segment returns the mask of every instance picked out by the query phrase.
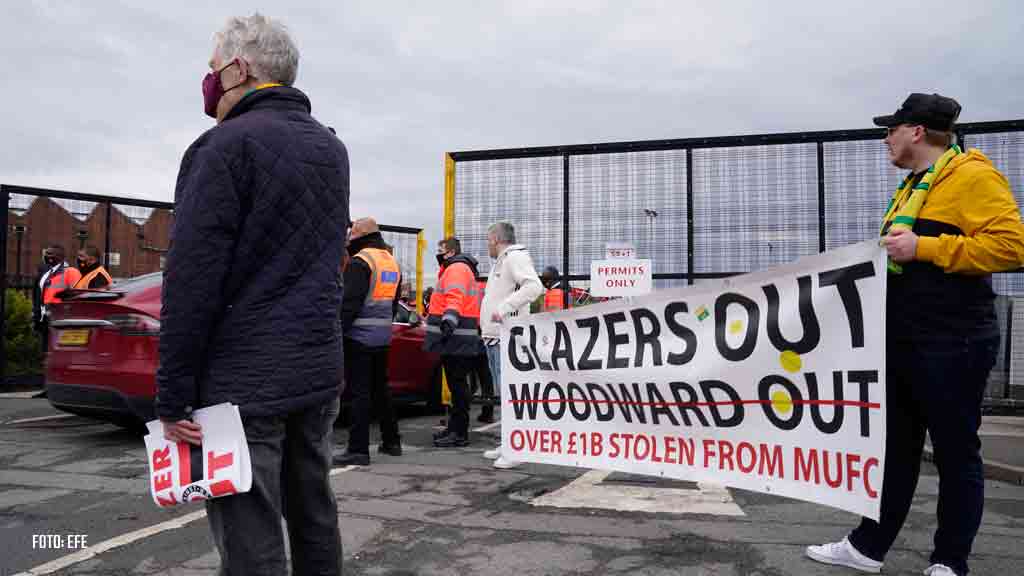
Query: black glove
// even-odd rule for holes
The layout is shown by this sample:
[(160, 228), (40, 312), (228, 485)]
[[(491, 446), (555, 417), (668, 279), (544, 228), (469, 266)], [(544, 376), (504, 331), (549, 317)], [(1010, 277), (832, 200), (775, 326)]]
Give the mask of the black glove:
[(456, 323), (450, 319), (446, 318), (441, 321), (440, 325), (440, 329), (442, 334), (442, 338), (447, 338), (452, 335), (456, 327)]

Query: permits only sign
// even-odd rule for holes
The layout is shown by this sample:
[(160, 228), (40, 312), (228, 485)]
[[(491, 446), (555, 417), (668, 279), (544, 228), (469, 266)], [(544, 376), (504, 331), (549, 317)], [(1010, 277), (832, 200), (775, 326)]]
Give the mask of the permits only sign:
[(650, 293), (652, 289), (652, 270), (651, 259), (638, 259), (616, 258), (612, 259), (591, 261), (591, 286), (590, 291), (592, 295), (602, 297), (623, 297), (644, 295)]

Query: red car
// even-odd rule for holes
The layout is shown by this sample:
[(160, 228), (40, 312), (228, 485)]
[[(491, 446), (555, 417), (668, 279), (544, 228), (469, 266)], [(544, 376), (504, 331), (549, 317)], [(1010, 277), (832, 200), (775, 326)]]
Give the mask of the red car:
[[(110, 291), (68, 291), (63, 303), (53, 307), (50, 323), (50, 346), (46, 364), (46, 391), (50, 403), (60, 410), (110, 421), (126, 427), (134, 427), (154, 417), (155, 375), (159, 358), (159, 344), (162, 274), (155, 273), (117, 284)], [(431, 408), (439, 407), (442, 398), (439, 355), (422, 351), (425, 330), (414, 309), (401, 302), (392, 326), (393, 339), (389, 365), (390, 387), (397, 401), (426, 401)]]

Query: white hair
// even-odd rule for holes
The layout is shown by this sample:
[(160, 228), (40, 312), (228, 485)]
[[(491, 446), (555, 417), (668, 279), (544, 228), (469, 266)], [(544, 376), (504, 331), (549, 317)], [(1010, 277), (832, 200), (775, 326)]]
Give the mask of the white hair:
[(516, 242), (515, 229), (511, 223), (503, 221), (499, 221), (491, 225), (488, 229), (488, 233), (493, 236), (496, 242), (503, 244), (513, 244)]
[(289, 86), (294, 83), (298, 71), (299, 52), (284, 25), (277, 21), (256, 13), (248, 17), (233, 17), (228, 20), (224, 28), (215, 34), (214, 38), (217, 46), (217, 54), (225, 64), (236, 57), (247, 61), (253, 76), (263, 81), (274, 82)]

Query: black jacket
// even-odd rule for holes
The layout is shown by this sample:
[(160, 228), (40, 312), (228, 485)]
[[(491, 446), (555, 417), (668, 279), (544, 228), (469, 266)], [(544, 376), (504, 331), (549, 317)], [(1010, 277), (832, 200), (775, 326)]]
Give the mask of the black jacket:
[(164, 277), (157, 411), (160, 418), (180, 419), (192, 408), (227, 402), (238, 404), (244, 416), (269, 416), (285, 414), (336, 398), (342, 378), (341, 328), (339, 319), (342, 291), (340, 268), (349, 218), (349, 170), (347, 152), (341, 141), (310, 115), (310, 104), (305, 94), (291, 87), (273, 87), (249, 93), (233, 108), (222, 123), (206, 132), (188, 148), (182, 161), (175, 193), (175, 217)]

